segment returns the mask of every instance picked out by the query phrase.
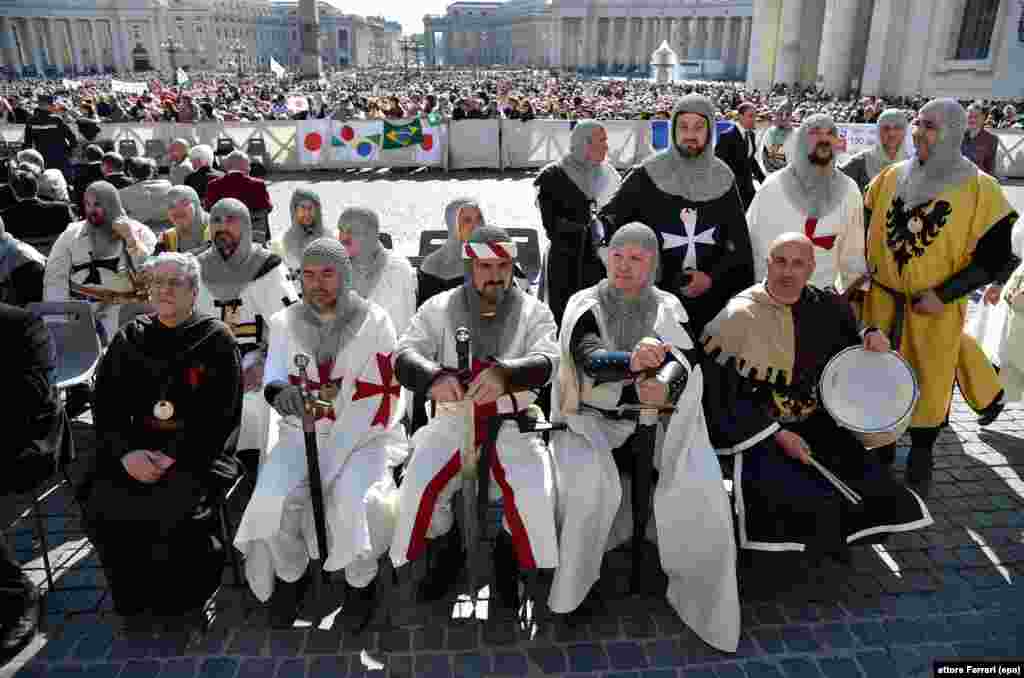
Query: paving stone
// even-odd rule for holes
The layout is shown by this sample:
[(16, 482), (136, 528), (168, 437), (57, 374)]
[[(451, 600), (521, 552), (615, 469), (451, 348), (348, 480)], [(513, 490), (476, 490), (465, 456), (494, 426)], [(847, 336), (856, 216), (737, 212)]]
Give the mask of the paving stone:
[(379, 641), (381, 650), (385, 652), (390, 652), (397, 653), (410, 651), (413, 633), (410, 630), (398, 628), (393, 628), (381, 633)]
[(112, 630), (104, 626), (98, 626), (82, 637), (74, 649), (72, 655), (75, 659), (82, 660), (93, 661), (102, 659), (108, 656), (114, 640)]
[(746, 674), (743, 670), (742, 665), (733, 663), (729, 663), (725, 664), (719, 664), (714, 666), (715, 675), (719, 678), (746, 678)]
[(264, 654), (267, 643), (268, 635), (268, 631), (261, 629), (239, 629), (236, 633), (232, 635), (227, 645), (226, 653), (234, 655), (253, 656)]
[(890, 644), (901, 645), (912, 645), (920, 642), (922, 637), (922, 630), (917, 620), (907, 619), (894, 619), (885, 621), (885, 631)]
[(653, 617), (649, 615), (628, 615), (621, 619), (622, 630), (625, 637), (633, 639), (654, 637), (658, 632), (658, 628)]
[(621, 637), (622, 633), (618, 616), (600, 616), (591, 620), (589, 626), (591, 639), (596, 640), (606, 640), (617, 639)]
[(303, 629), (291, 629), (287, 630), (274, 630), (270, 632), (269, 645), (269, 652), (270, 656), (280, 657), (295, 656), (301, 654), (307, 635), (307, 631)]
[[(488, 655), (479, 653), (464, 653), (453, 656), (453, 662), (454, 670), (453, 672), (454, 678), (479, 678), (492, 674), (490, 657)], [(525, 670), (519, 673), (515, 673), (504, 671), (498, 671), (496, 667), (492, 673), (498, 676), (527, 675)]]
[(493, 657), (493, 672), (498, 676), (526, 676), (529, 672), (529, 663), (525, 654), (521, 652), (497, 651)]
[(448, 627), (445, 647), (447, 650), (458, 651), (465, 651), (475, 649), (479, 647), (479, 626), (475, 623), (471, 624)]
[(825, 657), (818, 660), (819, 665), (823, 674), (827, 678), (860, 678), (861, 674), (860, 670), (856, 662), (852, 658), (846, 657)]
[(349, 656), (345, 655), (336, 655), (332, 656), (319, 656), (311, 658), (309, 665), (309, 678), (333, 678), (339, 676), (343, 676), (349, 673), (351, 664)]
[(451, 678), (452, 674), (450, 656), (442, 654), (421, 654), (415, 656), (414, 661), (416, 678)]
[[(118, 663), (101, 663), (99, 664), (91, 664), (83, 667), (82, 678), (115, 678), (122, 674), (125, 665)], [(55, 674), (52, 668), (48, 675), (51, 678), (55, 678)], [(18, 677), (22, 676), (19, 672)]]
[(825, 624), (816, 628), (814, 631), (817, 640), (828, 647), (842, 649), (849, 648), (855, 645), (857, 641), (846, 624)]
[(788, 658), (780, 661), (780, 666), (786, 678), (818, 678), (822, 675), (819, 668), (816, 663), (809, 659), (803, 658)]
[(488, 645), (497, 646), (501, 646), (512, 645), (518, 642), (518, 632), (515, 622), (506, 620), (494, 621), (488, 620), (483, 627), (483, 642)]
[(650, 665), (656, 667), (673, 667), (682, 666), (686, 663), (687, 659), (686, 655), (677, 639), (666, 638), (647, 642), (645, 650)]
[(413, 650), (417, 652), (428, 651), (439, 651), (444, 649), (445, 635), (445, 625), (436, 623), (417, 630), (413, 634)]
[(616, 669), (634, 669), (645, 668), (649, 665), (643, 649), (639, 642), (608, 642), (605, 646), (612, 667)]
[(820, 645), (813, 636), (809, 628), (804, 626), (786, 626), (781, 629), (781, 636), (783, 641), (789, 650), (796, 652), (813, 652), (820, 649)]
[(643, 671), (638, 674), (640, 678), (676, 678), (676, 674), (675, 671), (664, 669), (652, 669)]
[(717, 678), (714, 670), (710, 668), (699, 668), (695, 669), (684, 670), (680, 675), (680, 678)]
[[(198, 664), (195, 658), (181, 658), (179, 659), (173, 659), (164, 663), (160, 674), (160, 678), (194, 678), (198, 668)], [(271, 674), (267, 674), (266, 678), (270, 678)]]
[(782, 640), (781, 629), (772, 627), (762, 627), (751, 630), (751, 635), (765, 654), (779, 654), (785, 652), (786, 647)]
[(327, 630), (315, 628), (309, 630), (303, 654), (307, 655), (318, 654), (336, 654), (340, 652), (342, 635), (340, 631), (332, 628)]
[(413, 671), (413, 659), (411, 655), (394, 655), (389, 657), (387, 666), (389, 678), (411, 678), (414, 676)]
[(783, 678), (783, 674), (777, 665), (759, 661), (752, 661), (744, 664), (744, 669), (748, 678)]
[(266, 657), (242, 659), (239, 670), (238, 678), (272, 678), (277, 667), (277, 659)]
[[(160, 673), (161, 665), (157, 660), (131, 660), (125, 664), (119, 676), (126, 678), (152, 678)], [(212, 674), (208, 675), (203, 674), (203, 678), (214, 678)]]
[(239, 662), (236, 658), (228, 657), (215, 657), (204, 660), (201, 664), (199, 670), (199, 678), (234, 678), (238, 671), (239, 666)]
[(293, 658), (282, 660), (278, 668), (274, 678), (306, 678), (307, 664), (305, 658)]
[(570, 669), (574, 671), (585, 672), (591, 672), (599, 670), (606, 670), (609, 666), (608, 658), (602, 646), (598, 644), (589, 643), (571, 645), (566, 648)]

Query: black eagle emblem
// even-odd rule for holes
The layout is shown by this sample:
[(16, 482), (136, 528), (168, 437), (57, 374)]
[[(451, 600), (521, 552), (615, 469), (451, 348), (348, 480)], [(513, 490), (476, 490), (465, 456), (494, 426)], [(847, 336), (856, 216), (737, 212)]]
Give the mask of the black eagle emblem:
[(887, 245), (894, 255), (900, 274), (907, 263), (914, 258), (923, 256), (927, 248), (937, 237), (952, 213), (951, 205), (946, 201), (937, 201), (905, 210), (903, 199), (896, 197), (887, 213)]

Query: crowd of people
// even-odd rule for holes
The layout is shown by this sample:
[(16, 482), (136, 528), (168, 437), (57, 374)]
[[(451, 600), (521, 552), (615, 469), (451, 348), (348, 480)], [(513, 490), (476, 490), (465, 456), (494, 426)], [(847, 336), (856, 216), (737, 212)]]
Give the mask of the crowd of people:
[[(479, 550), (479, 506), (500, 495), (505, 516), (493, 550), (496, 582), (491, 614), (514, 613), (528, 597), (575, 626), (604, 610), (597, 584), (605, 551), (630, 546), (634, 592), (657, 591), (706, 643), (735, 653), (741, 632), (736, 550), (802, 550), (810, 559), (849, 562), (850, 548), (928, 526), (934, 447), (957, 384), (985, 426), (1021, 391), (1010, 338), (994, 356), (964, 326), (968, 296), (977, 291), (1008, 315), (1020, 301), (1024, 268), (1010, 241), (1018, 216), (985, 166), (984, 108), (942, 99), (878, 111), (878, 102), (827, 102), (787, 92), (776, 100), (724, 85), (652, 87), (649, 83), (565, 83), (512, 74), (508, 91), (545, 101), (528, 83), (581, 97), (568, 114), (598, 118), (574, 126), (569, 154), (536, 175), (538, 217), (551, 242), (540, 294), (522, 277), (516, 243), (469, 197), (446, 205), (443, 218), (450, 238), (417, 269), (383, 245), (376, 211), (350, 205), (332, 228), (314, 187), (297, 187), (287, 206), (274, 206), (244, 153), (235, 150), (216, 171), (211, 148), (174, 141), (169, 179), (159, 178), (151, 161), (122, 158), (91, 145), (79, 194), (38, 197), (52, 159), (39, 137), (13, 164), (2, 238), (5, 300), (90, 300), (105, 353), (93, 387), (61, 404), (40, 380), (52, 360), (36, 324), (11, 306), (30, 354), (17, 381), (52, 422), (88, 401), (93, 409), (98, 449), (79, 497), (118, 612), (132, 631), (200, 622), (204, 602), (216, 589), (225, 548), (242, 553), (246, 580), (276, 626), (294, 623), (311, 572), (344, 572), (328, 594), (352, 634), (365, 629), (379, 603), (376, 582), (382, 557), (402, 572), (425, 560), (416, 595), (425, 602), (448, 596)], [(837, 355), (856, 346), (869, 354), (896, 351), (917, 377), (919, 396), (906, 416), (911, 446), (904, 477), (892, 473), (896, 441), (872, 445), (822, 403), (821, 375)], [(599, 118), (641, 108), (671, 120), (671, 144), (622, 176), (607, 161), (607, 134)], [(255, 487), (232, 544), (221, 543), (214, 506), (241, 472), (255, 473)], [(5, 648), (30, 637), (32, 590), (4, 553), (5, 586), (21, 595), (17, 616), (3, 620)], [(879, 143), (838, 167), (843, 114), (877, 124)], [(264, 246), (266, 212), (287, 207), (291, 226)], [(737, 124), (715, 142), (716, 119), (732, 110)], [(21, 239), (56, 236), (45, 257)], [(59, 115), (55, 93), (42, 93), (43, 115)], [(39, 234), (40, 216), (53, 203), (52, 232)], [(755, 121), (770, 113), (772, 126), (756, 139)], [(527, 585), (545, 572), (550, 588)], [(359, 77), (337, 91), (360, 92)], [(426, 73), (408, 87), (431, 83)]]

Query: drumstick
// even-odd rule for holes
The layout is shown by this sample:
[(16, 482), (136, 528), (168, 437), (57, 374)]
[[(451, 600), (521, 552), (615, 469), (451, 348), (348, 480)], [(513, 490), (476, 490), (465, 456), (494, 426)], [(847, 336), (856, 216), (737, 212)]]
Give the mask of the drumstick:
[(853, 504), (857, 504), (861, 503), (862, 499), (858, 493), (857, 493), (831, 472), (813, 458), (809, 456), (809, 463), (821, 472), (823, 476), (839, 490), (839, 492)]

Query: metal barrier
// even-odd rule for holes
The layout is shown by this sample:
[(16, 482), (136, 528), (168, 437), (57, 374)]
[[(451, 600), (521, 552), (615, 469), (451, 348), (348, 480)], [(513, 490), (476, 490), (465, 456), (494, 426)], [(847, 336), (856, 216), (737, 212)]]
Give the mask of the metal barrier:
[[(539, 119), (526, 123), (510, 120), (453, 120), (434, 128), (439, 137), (436, 141), (444, 149), (439, 161), (421, 162), (414, 156), (389, 164), (387, 152), (370, 162), (339, 160), (336, 155), (318, 165), (300, 161), (298, 133), (302, 121), (210, 122), (192, 125), (173, 123), (102, 123), (100, 138), (122, 148), (121, 141), (149, 151), (180, 137), (193, 144), (204, 143), (216, 148), (220, 140), (231, 140), (235, 148), (249, 148), (265, 155), (267, 168), (286, 171), (317, 168), (374, 167), (429, 165), (453, 169), (474, 168), (536, 168), (559, 159), (567, 152), (573, 123), (565, 120)], [(626, 168), (641, 161), (655, 151), (651, 120), (607, 120), (602, 122), (608, 132), (610, 161), (617, 167)], [(1003, 178), (1024, 179), (1024, 130), (991, 130), (998, 137), (997, 174)], [(874, 125), (840, 124), (853, 142), (851, 153), (873, 139)], [(20, 148), (24, 130), (23, 125), (0, 125), (0, 139), (7, 147)]]

